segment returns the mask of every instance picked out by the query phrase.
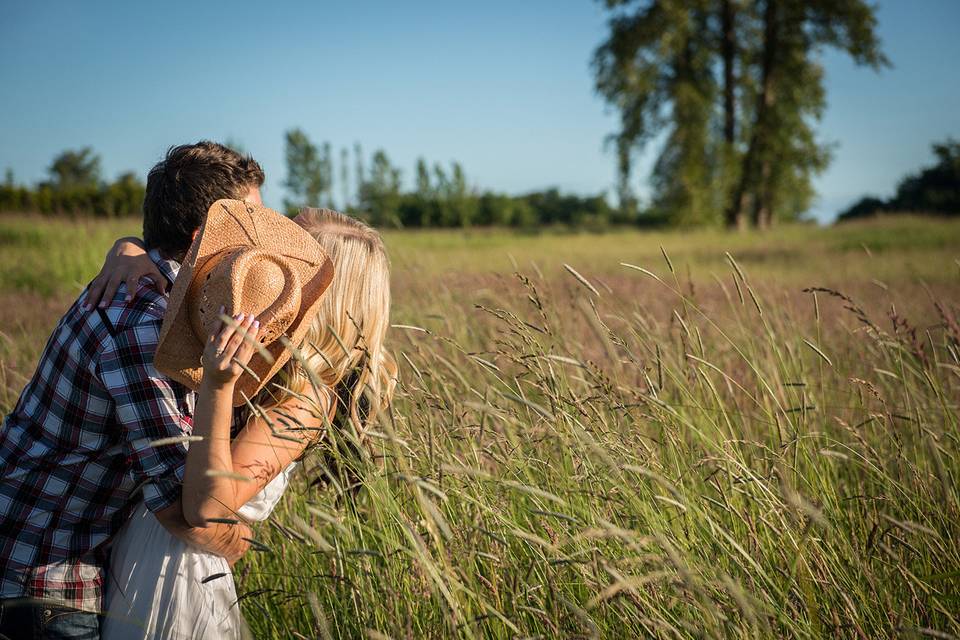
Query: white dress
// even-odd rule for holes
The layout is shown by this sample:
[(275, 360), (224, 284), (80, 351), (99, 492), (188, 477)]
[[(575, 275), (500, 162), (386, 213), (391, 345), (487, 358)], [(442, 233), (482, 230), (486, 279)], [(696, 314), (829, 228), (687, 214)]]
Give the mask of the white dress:
[[(125, 527), (114, 537), (108, 575), (106, 579), (105, 613), (101, 627), (101, 640), (155, 639), (174, 640), (239, 639), (244, 634), (234, 581), (227, 561), (223, 558), (188, 545), (169, 533), (141, 502)], [(245, 519), (253, 521), (265, 521), (279, 501), (296, 465), (294, 461), (238, 511)]]

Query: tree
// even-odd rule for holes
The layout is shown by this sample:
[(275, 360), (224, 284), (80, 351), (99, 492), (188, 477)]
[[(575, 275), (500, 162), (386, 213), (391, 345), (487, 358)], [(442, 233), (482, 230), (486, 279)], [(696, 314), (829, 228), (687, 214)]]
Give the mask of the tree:
[(322, 188), (321, 197), (324, 207), (333, 208), (333, 182), (334, 172), (331, 143), (325, 141), (322, 146), (322, 150), (319, 164)]
[(401, 198), (401, 171), (392, 166), (386, 153), (382, 150), (377, 150), (372, 157), (371, 164), (370, 179), (361, 184), (360, 195), (361, 206), (368, 215), (370, 223), (376, 226), (398, 226), (400, 222), (399, 209)]
[(456, 225), (456, 221), (449, 207), (446, 206), (447, 195), (451, 191), (450, 181), (444, 169), (439, 163), (435, 163), (433, 172), (434, 174), (433, 191), (436, 195), (437, 205), (437, 209), (436, 216), (433, 221), (433, 225), (444, 227), (451, 227)]
[(354, 176), (356, 192), (356, 199), (359, 203), (362, 199), (362, 188), (365, 181), (365, 175), (364, 160), (362, 148), (359, 142), (355, 142), (353, 147), (354, 157)]
[(813, 196), (812, 177), (827, 167), (830, 158), (828, 148), (816, 141), (812, 123), (820, 119), (826, 104), (822, 69), (815, 57), (818, 51), (829, 46), (846, 52), (856, 63), (877, 69), (889, 63), (881, 51), (877, 36), (875, 10), (863, 0), (758, 0), (753, 3), (762, 33), (759, 46), (745, 72), (752, 74), (752, 108), (747, 108), (749, 139), (741, 164), (739, 181), (728, 203), (727, 216), (728, 221), (742, 221), (748, 214), (756, 226), (764, 228), (770, 225), (779, 211), (781, 217), (795, 217), (807, 208)]
[(50, 176), (50, 186), (57, 191), (81, 188), (98, 188), (101, 177), (101, 168), (100, 157), (94, 153), (91, 147), (85, 147), (79, 150), (66, 150), (56, 156), (48, 169)]
[(434, 193), (431, 184), (429, 170), (426, 162), (422, 157), (417, 159), (416, 170), (416, 192), (423, 197), (429, 197)]
[(10, 167), (5, 169), (4, 181), (0, 188), (0, 212), (13, 212), (30, 211), (33, 207), (33, 203), (32, 192), (27, 188), (16, 184), (14, 173)]
[(107, 215), (115, 216), (134, 215), (140, 214), (145, 193), (145, 186), (134, 172), (124, 172), (115, 181), (106, 187)]
[(468, 186), (465, 174), (459, 162), (452, 162), (451, 180), (447, 184), (447, 191), (444, 195), (446, 200), (446, 206), (449, 212), (447, 219), (453, 222), (453, 225), (464, 227), (470, 226), (477, 212), (477, 199)]
[(631, 169), (632, 154), (650, 144), (662, 130), (667, 132), (653, 174), (654, 210), (675, 223), (725, 222), (730, 227), (768, 226), (774, 218), (794, 218), (808, 208), (813, 195), (811, 176), (827, 167), (830, 150), (816, 140), (813, 124), (820, 118), (826, 101), (817, 53), (828, 46), (847, 52), (857, 64), (878, 68), (887, 63), (876, 38), (874, 9), (863, 0), (605, 0), (612, 13), (609, 38), (597, 49), (594, 58), (597, 91), (620, 112), (620, 130), (615, 136), (622, 194)]
[(300, 207), (306, 206), (315, 207), (321, 206), (321, 196), (329, 190), (328, 174), (322, 164), (318, 149), (301, 129), (288, 130), (285, 135), (285, 154), (287, 169), (287, 177), (283, 185), (289, 190), (292, 197), (283, 201), (288, 215), (294, 215)]
[(655, 208), (668, 211), (675, 222), (693, 222), (708, 214), (704, 208), (710, 200), (711, 181), (706, 173), (707, 158), (710, 154), (709, 121), (715, 89), (711, 76), (709, 43), (702, 32), (708, 20), (708, 1), (656, 0), (641, 3), (634, 13), (625, 11), (633, 0), (606, 0), (607, 7), (616, 12), (610, 21), (610, 37), (596, 51), (594, 61), (597, 91), (620, 111), (620, 130), (613, 138), (616, 144), (621, 186), (619, 192), (625, 193), (632, 167), (632, 154), (650, 143), (655, 136), (666, 129), (668, 134), (653, 174)]
[(413, 198), (408, 204), (404, 224), (410, 226), (428, 227), (434, 225), (441, 218), (440, 205), (436, 191), (431, 183), (430, 172), (426, 162), (422, 157), (417, 160), (415, 171), (416, 175), (416, 190)]
[[(743, 21), (739, 19), (741, 12), (738, 0), (720, 0), (720, 27), (718, 37), (720, 54), (722, 62), (723, 137), (719, 153), (720, 166), (719, 173), (721, 201), (731, 191), (732, 186), (739, 177), (737, 142), (738, 142), (737, 112), (738, 70), (737, 65), (741, 49), (739, 43), (742, 38), (737, 26)], [(724, 213), (724, 223), (729, 227), (742, 229), (745, 225), (745, 219), (737, 217), (728, 204)]]
[(349, 162), (349, 153), (346, 147), (342, 147), (340, 151), (340, 176), (342, 200), (341, 205), (343, 211), (347, 211), (350, 206)]

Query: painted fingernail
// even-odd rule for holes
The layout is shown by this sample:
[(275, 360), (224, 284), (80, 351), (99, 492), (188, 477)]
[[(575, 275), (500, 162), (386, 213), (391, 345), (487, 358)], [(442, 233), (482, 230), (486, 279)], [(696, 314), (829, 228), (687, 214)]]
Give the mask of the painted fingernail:
[(253, 323), (253, 327), (255, 328), (259, 328), (260, 327), (260, 323), (259, 320), (255, 320)]
[(218, 313), (222, 315), (223, 314), (225, 310), (225, 306), (223, 305), (221, 305)]

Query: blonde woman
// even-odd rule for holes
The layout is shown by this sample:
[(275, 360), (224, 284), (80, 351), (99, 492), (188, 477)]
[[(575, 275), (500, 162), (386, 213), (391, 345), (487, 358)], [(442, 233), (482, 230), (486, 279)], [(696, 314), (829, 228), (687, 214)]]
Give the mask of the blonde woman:
[[(397, 366), (384, 347), (390, 308), (389, 265), (380, 234), (357, 220), (330, 210), (305, 209), (295, 221), (312, 235), (333, 261), (334, 275), (296, 353), (256, 396), (254, 415), (243, 415), (239, 432), (231, 435), (231, 425), (236, 423), (235, 388), (256, 349), (245, 335), (256, 336), (260, 330), (258, 318), (240, 313), (211, 333), (203, 351), (203, 371), (193, 418), (193, 435), (203, 438), (191, 443), (187, 454), (181, 499), (185, 521), (197, 528), (222, 519), (264, 520), (277, 504), (298, 461), (311, 446), (329, 444), (331, 426), (341, 440), (362, 441), (366, 428), (392, 399)], [(226, 559), (189, 546), (167, 532), (146, 509), (140, 508), (114, 541), (102, 637), (108, 640), (120, 638), (235, 638), (241, 636), (241, 620), (234, 583)], [(120, 277), (138, 276), (127, 266)]]

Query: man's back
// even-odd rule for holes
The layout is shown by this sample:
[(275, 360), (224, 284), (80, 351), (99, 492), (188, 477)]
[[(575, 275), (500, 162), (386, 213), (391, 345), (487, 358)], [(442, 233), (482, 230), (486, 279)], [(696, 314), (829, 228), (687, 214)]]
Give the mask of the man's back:
[[(167, 299), (151, 286), (141, 286), (132, 302), (124, 302), (125, 290), (121, 289), (105, 309), (84, 310), (85, 293), (63, 316), (48, 341), (34, 375), (0, 429), (0, 597), (32, 596), (50, 598), (79, 609), (99, 610), (105, 553), (104, 544), (126, 521), (138, 486), (144, 483), (144, 498), (154, 512), (177, 500), (185, 450), (182, 445), (150, 446), (152, 440), (189, 433), (194, 395), (183, 386), (158, 375), (152, 366)], [(154, 256), (154, 261), (172, 283), (178, 264)]]

